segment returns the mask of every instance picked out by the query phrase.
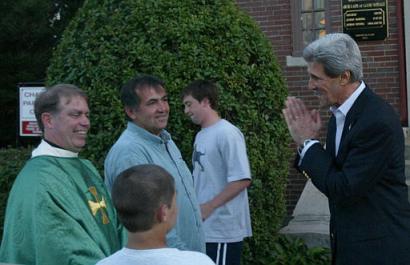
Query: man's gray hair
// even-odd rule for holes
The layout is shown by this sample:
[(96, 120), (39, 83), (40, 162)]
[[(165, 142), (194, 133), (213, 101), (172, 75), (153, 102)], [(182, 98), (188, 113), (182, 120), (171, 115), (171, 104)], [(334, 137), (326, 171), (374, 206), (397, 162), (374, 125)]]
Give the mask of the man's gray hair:
[(345, 71), (350, 71), (351, 75), (350, 82), (359, 81), (363, 79), (362, 60), (360, 49), (357, 44), (349, 35), (342, 33), (331, 33), (333, 34), (328, 34), (309, 44), (303, 51), (303, 58), (309, 63), (315, 62), (323, 65), (325, 74), (333, 78), (339, 76)]

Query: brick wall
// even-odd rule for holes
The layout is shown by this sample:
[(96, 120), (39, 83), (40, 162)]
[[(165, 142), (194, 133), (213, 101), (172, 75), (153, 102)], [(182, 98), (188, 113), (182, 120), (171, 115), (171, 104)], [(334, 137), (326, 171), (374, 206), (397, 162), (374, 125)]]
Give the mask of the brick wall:
[[(299, 97), (305, 100), (310, 107), (316, 106), (317, 102), (311, 92), (306, 89), (308, 78), (306, 71), (306, 67), (290, 67), (286, 66), (286, 56), (292, 55), (292, 31), (291, 10), (290, 1), (276, 0), (265, 1), (261, 0), (236, 0), (237, 5), (256, 20), (262, 30), (271, 41), (276, 55), (281, 66), (290, 95)], [(394, 106), (398, 112), (400, 106), (399, 57), (399, 49), (397, 19), (397, 0), (388, 0), (388, 9), (389, 37), (384, 41), (376, 41), (358, 42), (362, 52), (364, 79), (371, 88)], [(293, 161), (289, 161), (290, 171), (287, 186), (286, 197), (288, 214), (291, 214), (296, 203), (305, 184), (306, 179), (292, 168)], [(341, 0), (327, 0), (327, 22), (330, 26), (330, 32), (342, 32), (341, 9)], [(328, 118), (327, 110), (321, 110), (322, 117), (325, 122)], [(295, 151), (295, 147), (293, 144), (290, 148)], [(325, 128), (321, 134), (325, 135)]]

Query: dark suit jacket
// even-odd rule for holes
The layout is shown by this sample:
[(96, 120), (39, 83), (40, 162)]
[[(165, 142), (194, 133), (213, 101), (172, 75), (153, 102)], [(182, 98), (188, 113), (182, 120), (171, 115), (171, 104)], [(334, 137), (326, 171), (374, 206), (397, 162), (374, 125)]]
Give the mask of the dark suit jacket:
[(309, 176), (316, 187), (328, 197), (331, 216), (330, 227), (333, 258), (333, 264), (342, 265), (410, 265), (410, 205), (408, 201), (408, 190), (405, 183), (404, 166), (404, 141), (403, 132), (398, 116), (392, 107), (366, 87), (357, 99), (348, 113), (345, 122), (337, 157), (335, 157), (335, 134), (336, 128), (334, 115), (329, 122), (326, 150), (318, 143), (313, 145), (306, 152), (299, 169), (305, 176)]

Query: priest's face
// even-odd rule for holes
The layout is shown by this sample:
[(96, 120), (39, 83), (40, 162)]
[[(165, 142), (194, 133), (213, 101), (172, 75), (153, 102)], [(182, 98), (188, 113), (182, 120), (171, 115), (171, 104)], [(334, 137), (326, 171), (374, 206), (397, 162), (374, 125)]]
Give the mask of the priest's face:
[(89, 114), (89, 108), (86, 99), (80, 96), (75, 96), (68, 98), (60, 98), (58, 112), (54, 113), (45, 113), (42, 115), (48, 115), (45, 124), (44, 138), (48, 140), (62, 148), (74, 152), (78, 152), (85, 146), (87, 133), (90, 127)]

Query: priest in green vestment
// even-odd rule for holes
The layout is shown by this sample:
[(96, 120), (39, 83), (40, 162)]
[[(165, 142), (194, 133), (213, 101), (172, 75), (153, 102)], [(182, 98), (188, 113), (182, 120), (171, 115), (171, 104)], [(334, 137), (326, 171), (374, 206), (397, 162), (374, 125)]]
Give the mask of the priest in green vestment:
[(7, 205), (3, 238), (0, 249), (0, 262), (20, 264), (56, 265), (73, 264), (90, 265), (120, 249), (123, 245), (125, 232), (119, 223), (109, 195), (99, 174), (90, 161), (78, 157), (78, 152), (85, 146), (87, 133), (90, 127), (88, 115), (89, 111), (85, 93), (73, 85), (61, 84), (46, 90), (35, 101), (35, 113), (39, 126), (43, 133), (43, 138), (40, 144), (32, 153), (32, 157), (27, 162), (17, 177), (10, 193)]

